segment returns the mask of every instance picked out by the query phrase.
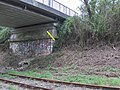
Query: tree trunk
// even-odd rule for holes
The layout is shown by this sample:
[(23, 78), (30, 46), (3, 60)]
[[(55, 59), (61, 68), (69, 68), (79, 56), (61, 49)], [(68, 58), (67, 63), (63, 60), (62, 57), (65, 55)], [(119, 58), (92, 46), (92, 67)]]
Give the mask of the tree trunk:
[(87, 9), (90, 20), (92, 16), (92, 13), (90, 7), (88, 3), (88, 0), (84, 0), (85, 5)]

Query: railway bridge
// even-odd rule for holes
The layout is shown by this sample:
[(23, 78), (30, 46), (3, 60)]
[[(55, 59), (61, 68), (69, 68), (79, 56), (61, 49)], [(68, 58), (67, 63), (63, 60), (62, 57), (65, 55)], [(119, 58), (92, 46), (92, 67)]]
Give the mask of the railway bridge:
[(52, 35), (56, 38), (57, 38), (57, 35), (56, 26), (58, 22), (63, 22), (67, 17), (77, 15), (77, 13), (69, 8), (58, 2), (54, 0), (39, 0), (39, 2), (35, 0), (0, 0), (0, 26), (5, 26), (13, 28), (12, 30), (12, 34), (9, 41), (10, 43), (10, 48), (15, 54), (22, 55), (28, 57), (50, 54), (52, 52), (54, 41), (47, 35), (47, 31), (51, 32)]

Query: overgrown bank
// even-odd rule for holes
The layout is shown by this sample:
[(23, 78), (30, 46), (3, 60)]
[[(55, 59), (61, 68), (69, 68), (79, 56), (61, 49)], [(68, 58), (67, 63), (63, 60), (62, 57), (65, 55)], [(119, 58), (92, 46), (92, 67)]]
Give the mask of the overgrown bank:
[(97, 43), (102, 42), (105, 44), (109, 44), (109, 45), (116, 42), (120, 41), (120, 1), (118, 0), (81, 0), (83, 1), (83, 5), (80, 8), (80, 9), (82, 13), (80, 17), (75, 16), (73, 17), (68, 18), (64, 23), (58, 30), (58, 36), (60, 37), (58, 41), (57, 46), (70, 46), (74, 44), (76, 44), (82, 47), (83, 48), (84, 46), (93, 45)]

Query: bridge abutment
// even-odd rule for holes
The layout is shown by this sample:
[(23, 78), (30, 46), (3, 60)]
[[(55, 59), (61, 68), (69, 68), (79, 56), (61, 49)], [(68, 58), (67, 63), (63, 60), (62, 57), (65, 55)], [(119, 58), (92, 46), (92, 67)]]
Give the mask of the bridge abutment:
[(52, 53), (54, 42), (49, 36), (47, 33), (48, 30), (56, 39), (57, 37), (57, 33), (56, 28), (54, 24), (45, 24), (47, 25), (42, 25), (27, 27), (15, 29), (13, 30), (13, 34), (11, 36), (10, 41), (9, 39), (10, 43), (10, 48), (14, 54), (15, 54), (26, 57), (32, 57), (36, 56), (47, 55), (51, 53)]

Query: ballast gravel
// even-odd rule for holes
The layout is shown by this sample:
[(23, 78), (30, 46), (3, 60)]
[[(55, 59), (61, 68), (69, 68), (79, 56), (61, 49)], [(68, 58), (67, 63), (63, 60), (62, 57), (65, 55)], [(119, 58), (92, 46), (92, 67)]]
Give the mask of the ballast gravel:
[[(73, 85), (69, 85), (59, 84), (47, 82), (34, 80), (28, 79), (27, 79), (17, 78), (19, 77), (12, 79), (4, 77), (4, 79), (5, 79), (17, 82), (31, 85), (45, 88), (55, 90), (103, 90), (101, 89), (91, 88), (81, 87)], [(19, 90), (21, 89), (16, 89)], [(24, 90), (25, 90), (25, 89), (24, 88)]]
[(3, 82), (0, 82), (0, 90), (28, 90), (30, 89), (23, 88), (16, 85), (11, 84), (7, 84)]

